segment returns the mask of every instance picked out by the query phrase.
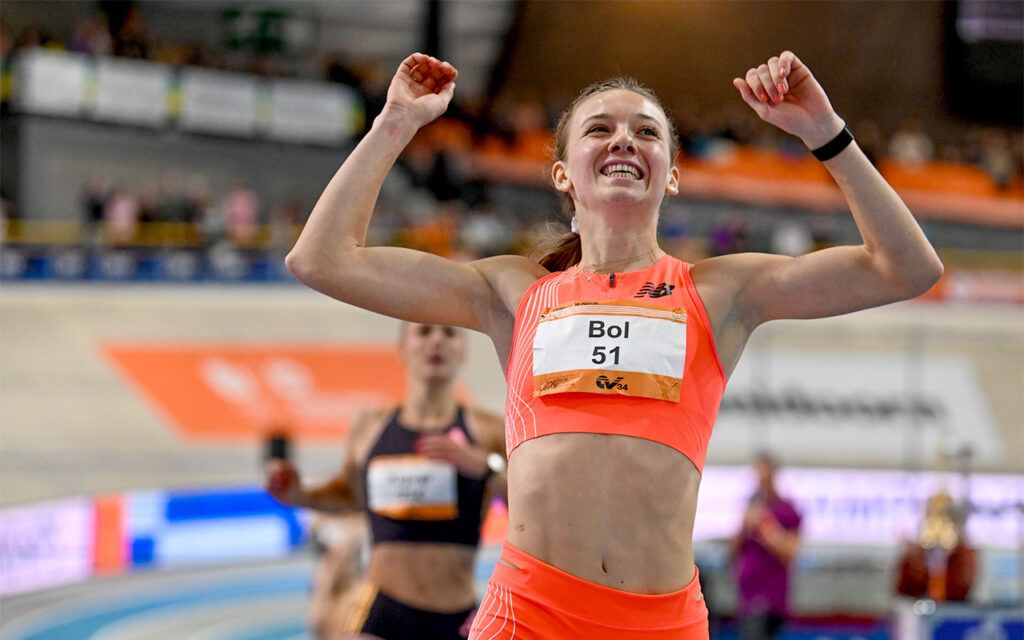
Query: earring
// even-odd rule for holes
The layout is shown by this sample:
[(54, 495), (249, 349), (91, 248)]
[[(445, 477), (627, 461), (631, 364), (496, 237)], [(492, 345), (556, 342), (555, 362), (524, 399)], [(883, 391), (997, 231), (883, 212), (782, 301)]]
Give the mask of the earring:
[(574, 214), (571, 220), (570, 225), (571, 232), (578, 234), (580, 233), (579, 223), (577, 218)]

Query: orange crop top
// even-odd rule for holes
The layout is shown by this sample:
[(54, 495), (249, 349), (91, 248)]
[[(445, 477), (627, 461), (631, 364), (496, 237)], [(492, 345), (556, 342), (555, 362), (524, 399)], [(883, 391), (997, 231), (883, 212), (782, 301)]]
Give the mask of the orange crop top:
[(645, 270), (608, 275), (582, 271), (577, 267), (547, 275), (531, 285), (518, 304), (511, 352), (507, 364), (506, 447), (509, 454), (526, 440), (555, 433), (589, 433), (629, 435), (661, 443), (683, 453), (701, 473), (726, 379), (714, 345), (709, 321), (690, 274), (690, 265), (667, 255)]

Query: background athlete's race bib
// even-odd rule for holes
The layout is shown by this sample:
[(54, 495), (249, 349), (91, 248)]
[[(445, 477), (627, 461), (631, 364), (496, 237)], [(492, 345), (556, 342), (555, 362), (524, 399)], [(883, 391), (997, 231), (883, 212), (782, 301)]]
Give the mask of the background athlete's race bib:
[(376, 456), (369, 463), (367, 477), (368, 502), (370, 510), (380, 515), (394, 519), (423, 520), (443, 520), (454, 519), (458, 516), (457, 499), (457, 476), (455, 467), (450, 463), (428, 459), (415, 455)]
[(578, 302), (545, 311), (539, 321), (533, 344), (534, 396), (570, 392), (613, 394), (660, 399), (678, 402), (686, 355), (686, 311), (630, 301)]

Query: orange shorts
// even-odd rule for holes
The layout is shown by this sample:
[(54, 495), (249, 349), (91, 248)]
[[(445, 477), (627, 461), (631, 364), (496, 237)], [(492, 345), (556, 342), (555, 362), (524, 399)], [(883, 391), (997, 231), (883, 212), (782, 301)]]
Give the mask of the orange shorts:
[(618, 590), (583, 580), (537, 559), (505, 542), (500, 559), (517, 566), (519, 571), (498, 562), (490, 581), (487, 592), (477, 612), (469, 638), (476, 640), (709, 640), (708, 613), (697, 577), (681, 590), (664, 595), (646, 595)]

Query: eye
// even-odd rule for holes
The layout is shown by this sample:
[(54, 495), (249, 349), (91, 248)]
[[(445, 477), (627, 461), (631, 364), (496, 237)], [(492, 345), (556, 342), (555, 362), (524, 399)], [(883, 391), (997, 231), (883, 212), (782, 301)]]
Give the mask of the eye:
[(444, 332), (445, 337), (450, 338), (454, 337), (456, 335), (455, 333), (455, 329), (451, 327), (447, 326), (446, 325), (443, 329), (443, 334)]
[(652, 127), (643, 127), (640, 131), (641, 134), (647, 136), (656, 137), (660, 136), (658, 130)]
[(432, 325), (421, 325), (417, 331), (420, 336), (427, 336), (431, 333), (433, 328)]
[(609, 130), (607, 126), (603, 124), (594, 124), (585, 132), (589, 134), (597, 131), (607, 132)]

